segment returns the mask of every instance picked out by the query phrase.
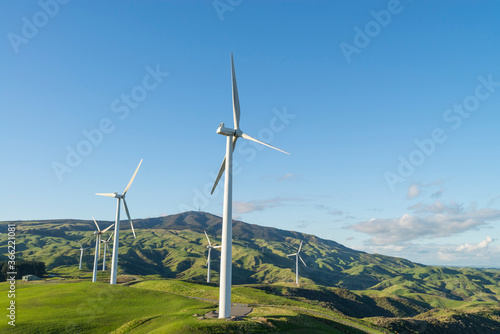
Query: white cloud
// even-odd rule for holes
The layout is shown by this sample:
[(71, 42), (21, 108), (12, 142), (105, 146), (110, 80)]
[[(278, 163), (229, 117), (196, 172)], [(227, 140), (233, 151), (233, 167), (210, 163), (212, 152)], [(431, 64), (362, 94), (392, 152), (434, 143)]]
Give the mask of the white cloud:
[(474, 251), (458, 251), (460, 244), (438, 244), (431, 242), (422, 243), (402, 242), (404, 243), (393, 245), (383, 245), (365, 244), (357, 249), (371, 253), (375, 253), (404, 258), (414, 262), (430, 265), (448, 265), (459, 266), (482, 267), (496, 267), (500, 256), (500, 247), (490, 243), (487, 247), (482, 248), (478, 248)]
[(483, 209), (477, 210), (474, 206), (465, 211), (462, 205), (455, 203), (446, 204), (438, 201), (430, 205), (420, 203), (410, 208), (415, 212), (412, 214), (405, 214), (398, 218), (393, 218), (379, 219), (373, 218), (367, 221), (361, 221), (348, 227), (359, 232), (365, 233), (371, 236), (370, 243), (377, 245), (397, 245), (402, 243), (420, 239), (430, 239), (455, 235), (469, 230), (478, 229), (492, 221), (500, 220), (500, 211), (491, 209)]
[(476, 250), (487, 248), (488, 246), (493, 240), (490, 236), (487, 236), (484, 240), (477, 244), (472, 243), (472, 244), (467, 243), (463, 244), (456, 248), (456, 251), (464, 251), (469, 252), (478, 251)]
[(418, 184), (414, 184), (410, 186), (407, 193), (407, 197), (408, 199), (412, 199), (416, 197), (420, 194), (420, 189)]

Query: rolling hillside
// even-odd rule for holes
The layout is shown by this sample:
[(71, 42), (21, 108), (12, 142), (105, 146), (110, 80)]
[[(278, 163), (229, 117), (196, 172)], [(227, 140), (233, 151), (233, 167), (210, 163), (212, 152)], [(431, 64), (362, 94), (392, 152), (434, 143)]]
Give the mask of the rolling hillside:
[[(372, 323), (396, 331), (404, 330), (410, 333), (424, 323), (428, 331), (432, 328), (437, 328), (436, 332), (451, 325), (442, 319), (457, 319), (452, 327), (464, 319), (491, 324), (493, 328), (500, 329), (498, 313), (500, 293), (500, 271), (491, 269), (453, 268), (426, 266), (403, 259), (353, 250), (333, 241), (305, 234), (233, 221), (233, 284), (252, 284), (256, 288), (276, 296), (281, 296), (301, 302), (312, 303), (354, 318), (369, 319)], [(181, 279), (201, 282), (205, 281), (207, 244), (203, 231), (207, 231), (213, 243), (220, 244), (221, 218), (205, 212), (187, 212), (180, 214), (156, 218), (134, 220), (138, 239), (133, 239), (129, 224), (123, 221), (121, 228), (119, 274), (140, 275), (155, 278)], [(86, 250), (83, 260), (83, 270), (78, 270), (79, 252), (77, 240), (87, 247), (94, 245), (94, 225), (92, 221), (68, 220), (16, 222), (18, 233), (16, 241), (18, 259), (44, 261), (49, 272), (71, 278), (90, 278), (93, 261), (93, 249)], [(301, 266), (301, 287), (295, 287), (294, 261), (285, 256), (297, 250), (300, 240), (304, 240), (302, 256), (308, 267)], [(218, 282), (219, 251), (212, 251), (212, 281)], [(106, 282), (109, 272), (99, 272), (98, 280)], [(0, 232), (6, 229), (6, 221), (0, 224)], [(108, 226), (112, 222), (100, 222), (100, 226)], [(5, 240), (5, 234), (0, 234), (0, 240)]]

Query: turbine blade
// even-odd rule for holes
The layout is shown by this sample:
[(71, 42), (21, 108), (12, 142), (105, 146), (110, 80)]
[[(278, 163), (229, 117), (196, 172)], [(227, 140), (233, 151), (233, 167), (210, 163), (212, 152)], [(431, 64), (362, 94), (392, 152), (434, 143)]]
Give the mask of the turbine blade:
[(80, 246), (80, 248), (84, 248), (83, 247), (77, 240), (77, 242)]
[(110, 197), (115, 197), (115, 193), (96, 193), (96, 195)]
[(124, 196), (128, 190), (133, 182), (140, 167), (142, 163), (143, 159), (142, 158), (132, 177), (128, 184), (123, 193)]
[(211, 248), (211, 244), (207, 234), (205, 230), (204, 232), (205, 234), (209, 245)]
[(287, 255), (287, 257), (291, 256), (295, 256), (298, 254), (296, 253), (292, 254)]
[(223, 246), (214, 246), (211, 248), (217, 248), (215, 249), (220, 248)]
[(239, 129), (240, 112), (240, 108), (239, 99), (236, 80), (235, 70), (234, 67), (233, 55), (231, 52), (231, 63), (232, 85), (232, 92), (233, 108), (233, 112), (234, 126), (236, 130)]
[(219, 182), (225, 170), (226, 157), (224, 157), (223, 161), (217, 176), (212, 189), (211, 192), (212, 195)]
[(115, 225), (114, 223), (108, 227), (104, 230), (103, 229), (102, 234), (108, 231), (109, 229)]
[(303, 241), (301, 241), (298, 252), (296, 253), (300, 253), (300, 252), (302, 245)]
[(254, 141), (255, 142), (269, 147), (279, 151), (286, 154), (291, 155), (291, 154), (285, 151), (271, 145), (263, 142), (252, 137), (244, 133), (242, 133), (242, 137), (248, 140)]
[(94, 222), (99, 232), (101, 231), (94, 217), (92, 216)]
[(136, 240), (136, 236), (132, 221), (130, 216), (128, 208), (126, 203), (125, 198), (123, 198), (123, 202), (126, 213), (129, 220), (134, 237)]
[(114, 233), (113, 231), (110, 236), (106, 242), (109, 242), (111, 239)]
[[(224, 158), (217, 176), (213, 187), (211, 191), (211, 193), (212, 195), (217, 186), (225, 170), (226, 157), (224, 157)], [(236, 142), (238, 137), (233, 137), (233, 151), (235, 150)]]
[(299, 259), (301, 260), (305, 267), (306, 266), (307, 266), (303, 260), (300, 256), (299, 254)]

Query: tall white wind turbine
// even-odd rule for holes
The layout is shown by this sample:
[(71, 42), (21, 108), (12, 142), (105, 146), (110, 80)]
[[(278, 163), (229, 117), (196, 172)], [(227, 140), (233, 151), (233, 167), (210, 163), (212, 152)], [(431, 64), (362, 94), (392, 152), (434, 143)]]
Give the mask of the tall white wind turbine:
[(98, 260), (100, 256), (100, 249), (101, 235), (108, 231), (114, 224), (111, 225), (105, 229), (101, 231), (98, 224), (97, 223), (94, 218), (95, 217), (92, 217), (97, 228), (97, 231), (93, 232), (96, 236), (96, 244), (95, 249), (94, 264), (93, 271), (92, 282), (96, 282), (97, 273), (98, 261)]
[(96, 193), (96, 195), (117, 198), (117, 204), (115, 226), (114, 232), (113, 247), (112, 260), (111, 267), (110, 284), (116, 284), (117, 273), (118, 259), (118, 255), (120, 218), (120, 204), (123, 199), (123, 205), (131, 226), (132, 231), (135, 239), (136, 236), (133, 225), (125, 199), (126, 194), (134, 180), (143, 160), (141, 160), (132, 177), (125, 189), (123, 194), (113, 193)]
[(217, 133), (226, 136), (226, 154), (212, 189), (213, 193), (223, 173), (225, 172), (224, 197), (223, 212), (222, 235), (221, 263), (220, 276), (219, 316), (219, 318), (230, 318), (231, 314), (231, 294), (232, 272), (232, 161), (232, 157), (236, 142), (239, 137), (264, 145), (287, 154), (290, 154), (275, 147), (258, 140), (242, 132), (239, 127), (240, 113), (240, 107), (232, 53), (231, 55), (232, 91), (233, 111), (234, 129), (226, 128), (222, 122), (217, 130)]
[(80, 257), (79, 268), (81, 271), (82, 260), (83, 256), (83, 252), (85, 249), (89, 249), (91, 247), (83, 248), (83, 246), (78, 242), (77, 242), (80, 246), (80, 250), (81, 252)]
[(106, 269), (105, 265), (106, 263), (106, 254), (107, 246), (112, 237), (114, 233), (112, 232), (110, 236), (107, 240), (103, 240), (101, 241), (105, 244), (104, 248), (103, 259), (103, 264), (102, 271), (105, 271)]
[(208, 243), (208, 247), (207, 245), (208, 250), (207, 263), (207, 269), (208, 267), (207, 274), (207, 282), (210, 282), (210, 269), (211, 253), (211, 249), (215, 249), (223, 247), (221, 246), (212, 246), (212, 245), (206, 232), (206, 231), (203, 232), (205, 233)]
[(295, 256), (296, 258), (296, 284), (299, 285), (299, 272), (298, 274), (299, 266), (299, 259), (301, 260), (304, 265), (305, 266), (306, 266), (305, 262), (303, 260), (300, 256), (300, 253), (303, 241), (301, 241), (299, 248), (297, 252), (298, 253), (295, 253), (287, 255), (288, 257), (291, 256)]

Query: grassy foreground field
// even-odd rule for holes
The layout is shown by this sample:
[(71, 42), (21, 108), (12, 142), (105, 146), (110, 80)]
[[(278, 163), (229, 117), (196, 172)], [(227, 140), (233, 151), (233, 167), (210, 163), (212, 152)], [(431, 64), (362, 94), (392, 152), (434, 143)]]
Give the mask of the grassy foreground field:
[[(195, 314), (202, 315), (217, 308), (214, 303), (185, 297), (173, 292), (189, 295), (189, 290), (199, 295), (201, 290), (207, 290), (206, 298), (216, 296), (217, 288), (178, 281), (153, 281), (153, 285), (146, 281), (132, 287), (79, 281), (62, 281), (18, 282), (16, 288), (16, 327), (11, 327), (5, 320), (0, 323), (0, 333), (146, 333), (241, 333), (245, 332), (258, 333), (274, 332), (287, 333), (350, 333), (379, 332), (372, 330), (360, 330), (325, 317), (319, 311), (315, 314), (312, 308), (301, 310), (302, 303), (290, 301), (297, 307), (257, 307), (245, 320), (235, 321), (208, 319), (199, 320)], [(243, 287), (234, 294), (241, 301), (248, 301), (286, 305), (286, 298), (271, 296), (259, 290)], [(6, 295), (9, 286), (5, 283), (0, 283), (0, 295)]]

